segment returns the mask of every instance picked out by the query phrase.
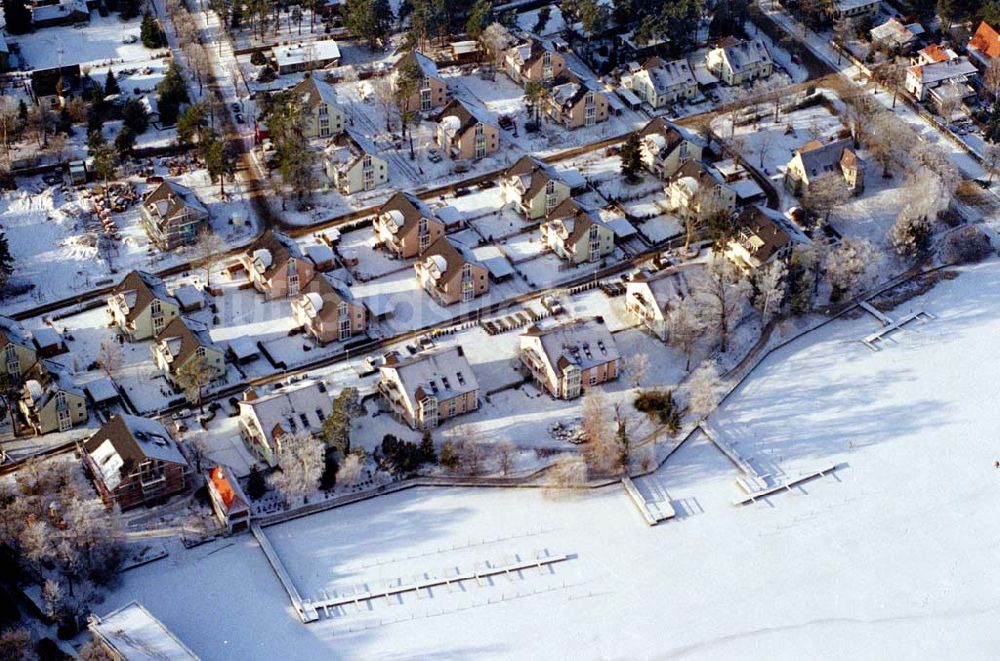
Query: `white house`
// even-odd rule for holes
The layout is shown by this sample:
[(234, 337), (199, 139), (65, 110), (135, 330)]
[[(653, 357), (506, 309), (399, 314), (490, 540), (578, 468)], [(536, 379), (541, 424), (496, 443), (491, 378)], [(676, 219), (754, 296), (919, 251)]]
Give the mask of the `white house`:
[(709, 71), (728, 85), (735, 86), (758, 79), (770, 77), (773, 69), (773, 60), (766, 45), (762, 39), (738, 41), (728, 37), (716, 48), (709, 51), (706, 57), (706, 65)]
[(321, 432), (323, 423), (332, 411), (332, 400), (323, 381), (311, 381), (282, 387), (265, 395), (258, 395), (253, 388), (248, 389), (239, 403), (239, 423), (241, 436), (254, 455), (272, 467), (277, 465), (283, 443), (294, 442), (296, 435), (304, 433), (317, 434)]

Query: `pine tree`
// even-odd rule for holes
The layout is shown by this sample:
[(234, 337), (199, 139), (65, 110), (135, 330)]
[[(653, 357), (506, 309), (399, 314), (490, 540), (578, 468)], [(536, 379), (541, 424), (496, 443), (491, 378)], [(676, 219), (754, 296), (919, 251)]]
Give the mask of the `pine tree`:
[(131, 157), (135, 145), (136, 137), (135, 132), (127, 126), (123, 126), (117, 135), (114, 142), (114, 147), (121, 161)]
[(6, 286), (13, 271), (14, 258), (10, 250), (9, 243), (4, 233), (0, 231), (0, 289)]
[(104, 96), (111, 96), (119, 94), (121, 90), (113, 71), (109, 68), (104, 87)]
[(165, 39), (162, 31), (157, 21), (150, 12), (146, 12), (143, 17), (141, 24), (140, 33), (141, 41), (146, 48), (153, 49), (157, 49), (165, 46)]
[(123, 118), (124, 124), (137, 134), (142, 134), (147, 130), (149, 121), (148, 114), (145, 107), (142, 102), (137, 99), (132, 98), (127, 101), (123, 108)]
[(635, 183), (638, 179), (638, 175), (642, 168), (642, 163), (641, 150), (639, 138), (637, 133), (632, 133), (623, 145), (620, 152), (621, 164), (621, 170), (623, 175), (629, 183)]
[(432, 435), (430, 430), (424, 430), (419, 448), (420, 455), (422, 463), (437, 463), (437, 456), (434, 445)]
[(177, 63), (171, 62), (162, 81), (157, 88), (158, 96), (158, 105), (161, 123), (167, 126), (174, 124), (177, 120), (181, 105), (190, 101), (186, 86)]
[(251, 468), (248, 478), (247, 487), (247, 494), (251, 499), (256, 500), (260, 499), (267, 491), (267, 486), (264, 477), (255, 464)]
[(32, 17), (23, 0), (3, 0), (2, 4), (6, 25), (6, 31), (13, 35), (25, 34), (32, 31)]

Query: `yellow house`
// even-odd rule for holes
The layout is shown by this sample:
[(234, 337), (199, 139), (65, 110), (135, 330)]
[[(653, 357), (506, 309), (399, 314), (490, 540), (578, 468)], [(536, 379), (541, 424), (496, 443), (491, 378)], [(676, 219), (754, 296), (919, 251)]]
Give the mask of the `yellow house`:
[(336, 93), (333, 86), (310, 76), (294, 87), (293, 92), (301, 101), (305, 116), (304, 127), (304, 134), (310, 138), (329, 138), (341, 132), (345, 126), (345, 114), (337, 104)]
[(717, 213), (731, 213), (736, 209), (737, 192), (727, 185), (720, 174), (712, 168), (694, 160), (686, 162), (675, 172), (666, 188), (668, 207), (684, 220), (697, 219), (703, 221)]
[(171, 383), (176, 385), (178, 373), (193, 360), (201, 357), (211, 372), (213, 380), (224, 377), (226, 372), (224, 353), (210, 338), (205, 327), (197, 322), (177, 317), (167, 325), (157, 337), (151, 349), (155, 363)]
[(603, 221), (595, 209), (583, 207), (571, 198), (565, 201), (550, 213), (541, 227), (542, 240), (545, 246), (562, 259), (576, 265), (589, 262), (595, 262), (614, 252), (615, 234), (611, 227)]
[(0, 351), (2, 351), (2, 362), (0, 362), (0, 378), (11, 380), (15, 383), (19, 383), (23, 374), (36, 362), (37, 353), (19, 323), (12, 319), (0, 316)]
[(730, 37), (726, 39), (716, 48), (708, 52), (706, 59), (706, 67), (714, 75), (730, 86), (738, 86), (756, 79), (767, 78), (772, 74), (773, 61), (766, 45), (761, 39), (738, 41)]
[(641, 160), (648, 170), (662, 179), (666, 179), (673, 175), (682, 164), (690, 160), (700, 161), (703, 157), (704, 141), (691, 131), (658, 117), (650, 121), (639, 131)]
[(129, 341), (136, 341), (151, 338), (160, 333), (172, 319), (179, 315), (179, 306), (175, 298), (169, 294), (162, 280), (151, 274), (136, 270), (129, 273), (118, 286), (113, 289), (108, 301), (108, 309), (112, 322)]
[(58, 364), (43, 360), (36, 363), (24, 375), (24, 382), (19, 406), (22, 416), (37, 436), (56, 431), (66, 431), (88, 419), (85, 395), (82, 389), (76, 387)]
[(325, 172), (341, 194), (351, 194), (362, 191), (372, 190), (388, 181), (388, 170), (387, 161), (380, 157), (374, 146), (366, 138), (346, 129), (335, 137), (325, 151)]
[(559, 175), (553, 167), (529, 155), (525, 155), (503, 173), (501, 180), (501, 195), (504, 203), (513, 203), (520, 212), (529, 220), (541, 219), (571, 196), (571, 188)]

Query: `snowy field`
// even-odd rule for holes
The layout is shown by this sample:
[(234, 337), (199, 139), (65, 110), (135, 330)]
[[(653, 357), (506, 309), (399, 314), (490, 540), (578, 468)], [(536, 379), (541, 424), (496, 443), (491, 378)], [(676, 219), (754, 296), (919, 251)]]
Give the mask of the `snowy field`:
[(95, 71), (110, 64), (145, 61), (165, 52), (165, 50), (150, 50), (144, 47), (140, 41), (130, 44), (123, 43), (125, 39), (133, 36), (138, 39), (140, 32), (141, 17), (122, 22), (117, 12), (103, 18), (97, 11), (91, 11), (91, 22), (82, 26), (56, 26), (43, 28), (29, 35), (20, 36), (8, 40), (19, 45), (28, 69), (39, 69), (78, 64), (93, 67)]
[[(996, 337), (1000, 330), (1000, 262), (993, 260), (903, 305), (897, 313), (926, 308), (938, 318), (903, 332), (876, 354), (857, 341), (877, 326), (871, 317), (833, 323), (774, 354), (712, 418), (716, 426), (750, 436), (790, 457), (838, 462), (838, 473), (742, 509), (728, 504), (738, 494), (733, 467), (700, 436), (685, 446), (655, 476), (680, 518), (650, 530), (618, 486), (573, 496), (530, 490), (415, 489), (267, 529), (299, 589), (307, 597), (381, 586), (544, 553), (570, 555), (547, 571), (532, 569), (478, 583), (408, 594), (391, 604), (382, 599), (360, 609), (349, 606), (310, 626), (299, 623), (255, 543), (247, 535), (208, 545), (129, 572), (103, 611), (138, 598), (202, 658), (315, 658), (333, 653), (347, 657), (562, 658), (655, 657), (771, 659), (791, 653), (800, 658), (994, 658), (1000, 589), (991, 579), (1000, 532), (995, 515), (997, 506), (996, 379), (981, 366), (1000, 360)], [(216, 618), (218, 601), (256, 604), (232, 618)]]

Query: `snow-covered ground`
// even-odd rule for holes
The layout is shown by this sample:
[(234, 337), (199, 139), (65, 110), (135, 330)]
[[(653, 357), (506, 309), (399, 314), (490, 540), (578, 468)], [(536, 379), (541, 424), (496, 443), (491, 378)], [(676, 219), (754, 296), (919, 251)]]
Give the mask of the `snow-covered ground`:
[(126, 39), (140, 35), (141, 16), (124, 22), (116, 12), (104, 17), (92, 10), (90, 23), (76, 26), (56, 26), (43, 28), (28, 35), (8, 39), (9, 42), (18, 44), (28, 70), (80, 64), (84, 67), (92, 67), (95, 73), (110, 64), (146, 61), (163, 54), (164, 50), (151, 50), (144, 47), (140, 40), (130, 44), (124, 43)]
[[(896, 658), (992, 658), (999, 591), (991, 575), (1000, 534), (994, 513), (1000, 502), (996, 489), (996, 385), (987, 366), (1000, 360), (995, 338), (1000, 329), (1000, 262), (992, 260), (901, 306), (897, 313), (926, 308), (938, 318), (905, 330), (876, 354), (857, 341), (878, 326), (870, 316), (831, 324), (773, 354), (712, 418), (716, 427), (738, 434), (748, 446), (790, 460), (837, 462), (838, 472), (745, 508), (733, 508), (735, 468), (701, 436), (690, 441), (656, 474), (657, 486), (678, 511), (678, 520), (647, 529), (619, 486), (574, 496), (530, 490), (421, 489), (388, 496), (270, 528), (267, 532), (305, 598), (370, 588), (546, 554), (571, 556), (547, 570), (530, 569), (479, 583), (475, 581), (338, 610), (311, 626), (299, 623), (255, 543), (247, 535), (204, 546), (129, 572), (103, 606), (105, 611), (137, 598), (203, 658), (311, 658), (331, 654), (359, 657), (374, 655), (521, 658), (646, 656), (768, 659), (794, 652), (807, 658)], [(254, 603), (234, 617), (216, 617), (221, 603)]]

